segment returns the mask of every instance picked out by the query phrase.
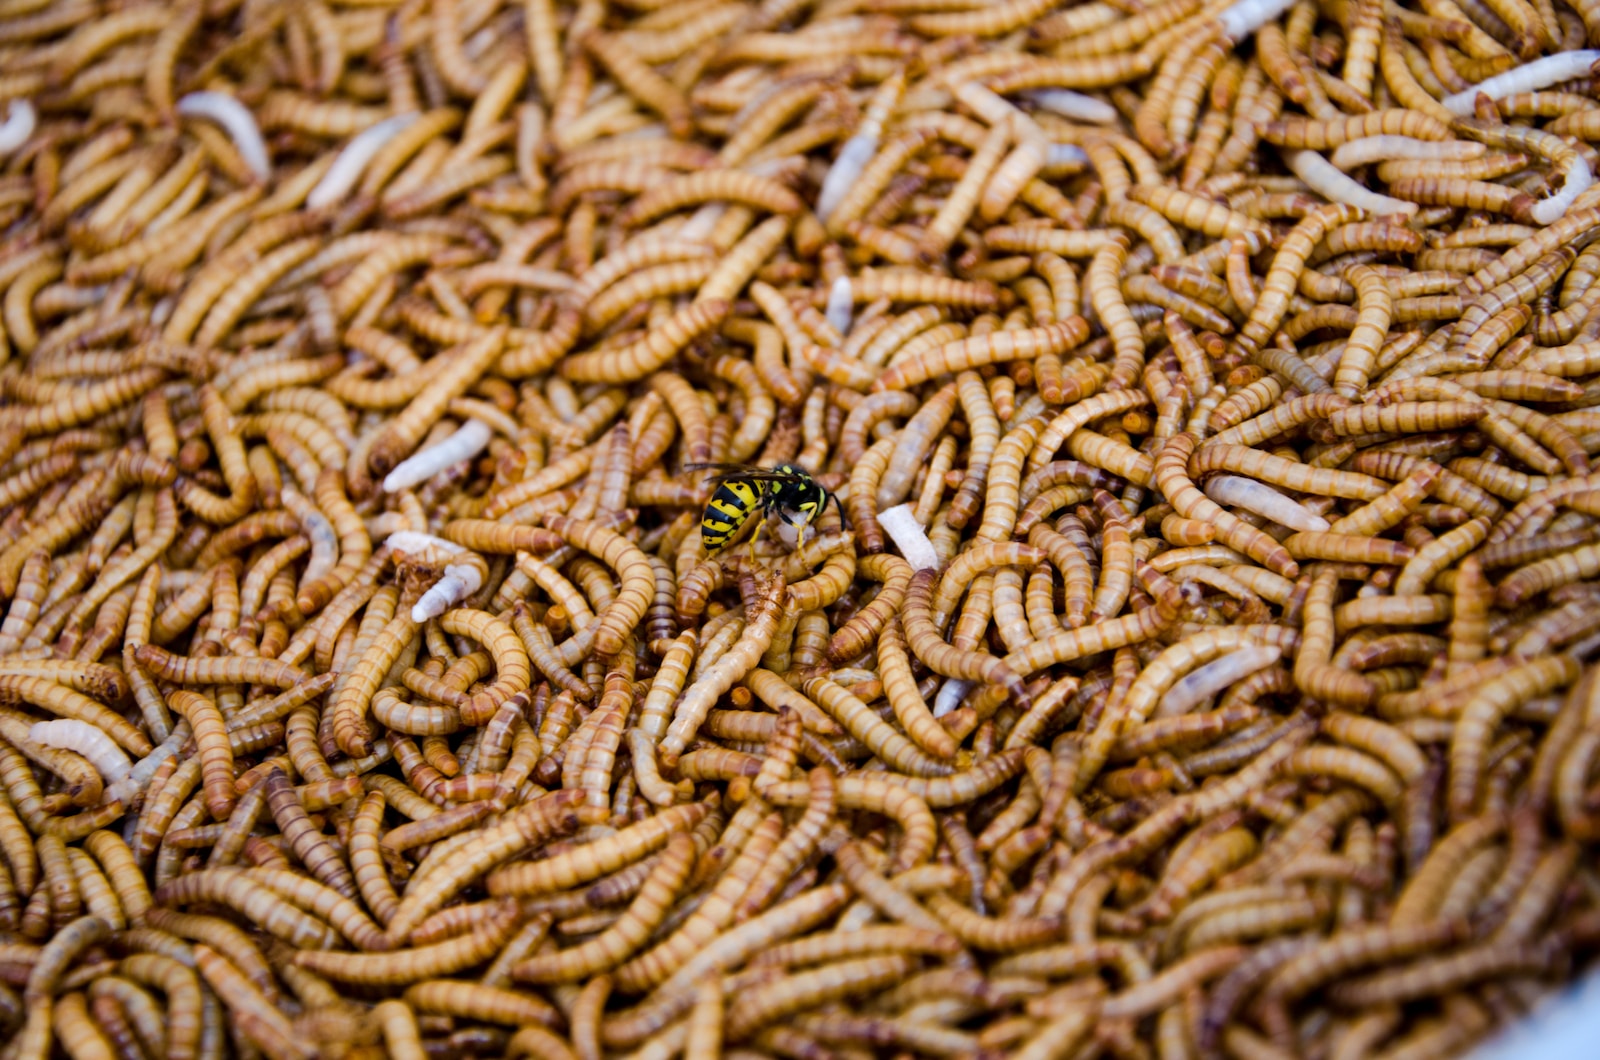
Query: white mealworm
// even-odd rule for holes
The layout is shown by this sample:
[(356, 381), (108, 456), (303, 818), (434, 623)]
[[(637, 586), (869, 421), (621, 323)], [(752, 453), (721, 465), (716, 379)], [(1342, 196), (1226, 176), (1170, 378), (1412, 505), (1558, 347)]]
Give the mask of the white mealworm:
[(1532, 220), (1544, 225), (1552, 224), (1561, 218), (1584, 191), (1593, 185), (1594, 181), (1590, 168), (1582, 156), (1574, 152), (1570, 156), (1563, 174), (1563, 185), (1558, 193), (1537, 203), (1531, 211)]
[(877, 153), (879, 140), (877, 132), (864, 131), (851, 137), (844, 145), (825, 177), (818, 195), (816, 215), (825, 222), (853, 187), (866, 166)]
[(318, 209), (335, 204), (343, 200), (361, 177), (369, 163), (379, 150), (399, 133), (417, 120), (418, 115), (413, 112), (393, 116), (383, 120), (355, 135), (341, 151), (325, 175), (307, 196), (306, 206), (311, 209)]
[(31, 136), (37, 124), (37, 112), (31, 101), (24, 99), (14, 99), (10, 102), (5, 122), (0, 124), (0, 158), (20, 148)]
[(444, 569), (443, 577), (425, 592), (413, 607), (411, 614), (412, 620), (421, 623), (440, 615), (466, 598), (482, 585), (482, 577), (479, 568), (470, 564), (449, 564)]
[(1112, 124), (1118, 120), (1118, 111), (1109, 103), (1081, 93), (1066, 89), (1051, 88), (1034, 90), (1025, 94), (1036, 106), (1065, 118), (1097, 124)]
[[(818, 219), (826, 222), (852, 189), (866, 167), (878, 152), (885, 124), (892, 115), (898, 100), (898, 93), (886, 95), (880, 92), (869, 105), (858, 130), (843, 146), (825, 177), (819, 190), (815, 212)], [(843, 19), (831, 24), (836, 26), (851, 20)]]
[(697, 243), (705, 241), (713, 234), (716, 225), (727, 209), (726, 203), (712, 202), (703, 205), (673, 233), (672, 239)]
[(1086, 151), (1077, 145), (1057, 143), (1048, 143), (1046, 157), (1046, 167), (1087, 165), (1089, 160)]
[(441, 550), (447, 555), (458, 555), (467, 551), (463, 546), (434, 535), (410, 530), (404, 530), (389, 535), (384, 542), (393, 552), (413, 554), (423, 553), (436, 549)]
[(285, 487), (281, 492), (282, 503), (299, 524), (310, 544), (310, 554), (301, 584), (306, 584), (329, 573), (337, 564), (339, 552), (338, 535), (331, 522), (310, 500), (292, 488)]
[(1297, 502), (1269, 486), (1251, 479), (1233, 475), (1216, 475), (1204, 484), (1204, 493), (1218, 504), (1239, 506), (1291, 529), (1299, 531), (1326, 531), (1330, 525), (1327, 521)]
[(748, 163), (738, 167), (744, 172), (771, 179), (781, 180), (785, 174), (798, 164), (802, 166), (806, 160), (800, 155), (787, 155)]
[(475, 60), (481, 57), (500, 37), (499, 27), (491, 25), (481, 29), (463, 42), (463, 51), (469, 60)]
[(1371, 163), (1400, 159), (1439, 161), (1468, 160), (1482, 156), (1487, 151), (1483, 144), (1462, 140), (1444, 142), (1428, 141), (1397, 135), (1376, 135), (1348, 141), (1338, 146), (1331, 157), (1332, 164), (1342, 171)]
[(965, 695), (974, 686), (974, 682), (956, 678), (949, 678), (943, 684), (936, 695), (931, 714), (936, 718), (942, 717), (957, 709)]
[(881, 512), (877, 516), (880, 525), (900, 550), (903, 557), (916, 569), (937, 569), (941, 566), (938, 554), (922, 527), (917, 523), (911, 504), (901, 504)]
[(395, 493), (426, 481), (441, 471), (474, 457), (486, 448), (492, 436), (492, 428), (477, 419), (470, 419), (443, 441), (418, 452), (395, 467), (383, 480), (384, 492)]
[(266, 144), (254, 117), (242, 103), (227, 94), (214, 91), (201, 91), (187, 94), (178, 103), (176, 109), (180, 115), (209, 119), (222, 126), (229, 135), (244, 161), (258, 178), (264, 182), (271, 178), (271, 163)]
[(1515, 94), (1535, 91), (1560, 82), (1588, 76), (1591, 66), (1600, 60), (1600, 50), (1588, 49), (1558, 53), (1535, 60), (1489, 78), (1462, 92), (1445, 97), (1441, 102), (1451, 112), (1464, 117), (1473, 115), (1476, 97), (1481, 93), (1494, 101)]
[(1277, 18), (1293, 6), (1293, 0), (1241, 0), (1222, 12), (1218, 20), (1226, 37), (1236, 43), (1245, 39), (1266, 23)]
[(125, 776), (108, 786), (106, 798), (110, 801), (122, 801), (126, 806), (145, 791), (156, 771), (164, 761), (175, 756), (193, 734), (186, 719), (180, 718), (170, 734), (148, 754), (134, 763)]
[(1331, 201), (1355, 206), (1375, 215), (1414, 214), (1418, 208), (1416, 204), (1373, 192), (1344, 173), (1319, 153), (1309, 150), (1287, 150), (1282, 152), (1286, 163), (1292, 171), (1312, 189)]
[(1231, 652), (1190, 672), (1172, 686), (1162, 698), (1152, 716), (1156, 718), (1166, 718), (1188, 713), (1209, 697), (1239, 681), (1278, 661), (1282, 654), (1281, 648), (1274, 646), (1246, 646)]
[(72, 751), (86, 758), (108, 782), (115, 782), (127, 776), (132, 768), (132, 761), (124, 751), (102, 730), (84, 721), (75, 719), (58, 719), (35, 723), (29, 730), (29, 738), (41, 746)]
[(846, 275), (835, 279), (830, 289), (825, 312), (827, 322), (842, 334), (848, 334), (852, 325), (853, 311), (853, 292), (850, 278)]

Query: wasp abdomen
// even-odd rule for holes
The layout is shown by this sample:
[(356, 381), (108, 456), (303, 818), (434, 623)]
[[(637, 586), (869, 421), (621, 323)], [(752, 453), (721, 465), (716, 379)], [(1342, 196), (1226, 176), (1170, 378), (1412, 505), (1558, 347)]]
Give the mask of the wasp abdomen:
[(703, 546), (708, 554), (714, 552), (739, 533), (751, 514), (763, 505), (764, 483), (734, 479), (721, 482), (703, 512), (701, 526)]

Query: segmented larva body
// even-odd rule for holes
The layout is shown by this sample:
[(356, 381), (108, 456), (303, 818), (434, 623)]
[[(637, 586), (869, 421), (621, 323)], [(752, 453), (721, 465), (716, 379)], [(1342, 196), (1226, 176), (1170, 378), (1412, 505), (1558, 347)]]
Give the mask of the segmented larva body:
[(442, 577), (418, 599), (411, 612), (412, 621), (419, 623), (438, 617), (466, 600), (481, 587), (488, 572), (488, 565), (482, 558), (468, 553), (461, 561), (449, 563), (444, 567)]
[(383, 490), (391, 493), (406, 489), (426, 481), (434, 475), (464, 460), (470, 459), (486, 448), (494, 431), (486, 424), (477, 420), (468, 420), (449, 437), (416, 453), (395, 467), (383, 480)]
[(1233, 475), (1217, 475), (1206, 480), (1204, 493), (1216, 502), (1245, 508), (1284, 526), (1296, 530), (1317, 531), (1329, 529), (1327, 521), (1285, 495), (1259, 482)]
[(1347, 170), (1376, 162), (1400, 159), (1413, 159), (1427, 161), (1465, 161), (1482, 157), (1485, 152), (1483, 147), (1466, 141), (1439, 142), (1398, 135), (1375, 135), (1346, 141), (1335, 149), (1329, 160), (1339, 169)]
[(88, 759), (109, 785), (125, 779), (134, 766), (125, 752), (103, 731), (87, 722), (71, 719), (57, 719), (52, 721), (35, 723), (28, 731), (29, 738), (42, 745), (74, 751)]
[(1099, 99), (1066, 89), (1036, 89), (1027, 93), (1027, 98), (1037, 106), (1065, 118), (1105, 125), (1117, 120), (1117, 112), (1114, 106)]
[(1286, 165), (1310, 187), (1332, 201), (1343, 203), (1377, 215), (1395, 214), (1408, 215), (1416, 212), (1418, 206), (1414, 203), (1373, 192), (1344, 174), (1339, 167), (1317, 152), (1309, 150), (1291, 150), (1283, 152)]
[(892, 508), (877, 513), (878, 524), (894, 543), (913, 570), (939, 570), (939, 554), (912, 512), (911, 504), (897, 504)]
[(306, 198), (306, 205), (312, 209), (320, 209), (342, 201), (355, 186), (378, 153), (398, 135), (417, 121), (418, 115), (409, 113), (395, 115), (363, 130), (351, 139)]
[(1547, 86), (1587, 75), (1595, 62), (1600, 60), (1600, 50), (1574, 50), (1545, 57), (1516, 67), (1481, 81), (1468, 90), (1445, 97), (1442, 102), (1446, 109), (1459, 116), (1468, 116), (1473, 113), (1476, 97), (1481, 94), (1494, 101), (1513, 94), (1536, 91)]
[(1276, 19), (1293, 5), (1287, 0), (1239, 0), (1223, 11), (1218, 18), (1224, 36), (1235, 42), (1243, 41), (1264, 25)]
[(1568, 159), (1562, 171), (1562, 186), (1559, 192), (1535, 205), (1531, 212), (1532, 219), (1539, 223), (1547, 225), (1560, 220), (1585, 191), (1594, 185), (1594, 176), (1589, 164), (1580, 154), (1574, 153)]

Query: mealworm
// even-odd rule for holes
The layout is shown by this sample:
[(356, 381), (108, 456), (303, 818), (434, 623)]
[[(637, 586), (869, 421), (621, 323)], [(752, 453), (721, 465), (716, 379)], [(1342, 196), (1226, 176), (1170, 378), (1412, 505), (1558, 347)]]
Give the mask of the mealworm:
[[(27, 995), (0, 1007), (23, 1052), (222, 1054), (230, 1027), (239, 1049), (286, 1056), (342, 1048), (569, 1057), (994, 1051), (1444, 1055), (1517, 1018), (1516, 992), (1559, 986), (1596, 920), (1576, 869), (1600, 831), (1592, 790), (1593, 515), (1594, 262), (1583, 16), (1520, 0), (1392, 5), (1004, 3), (880, 0), (859, 9), (655, 3), (347, 12), (317, 1), (230, 21), (191, 2), (167, 16), (74, 3), (4, 10), (0, 198), (0, 357), (14, 349), (0, 425), (0, 650), (0, 923), (17, 934), (0, 960)], [(789, 528), (708, 560), (696, 464), (798, 465), (841, 497), (844, 520), (803, 541)]]

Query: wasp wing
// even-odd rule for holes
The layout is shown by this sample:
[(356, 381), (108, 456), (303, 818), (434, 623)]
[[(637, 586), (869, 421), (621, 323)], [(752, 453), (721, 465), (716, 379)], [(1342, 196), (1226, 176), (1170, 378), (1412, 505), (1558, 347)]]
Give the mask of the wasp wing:
[(717, 471), (709, 480), (713, 484), (718, 484), (735, 479), (782, 482), (787, 481), (795, 481), (802, 477), (792, 472), (781, 471), (750, 465), (707, 463), (683, 465), (682, 471)]

